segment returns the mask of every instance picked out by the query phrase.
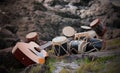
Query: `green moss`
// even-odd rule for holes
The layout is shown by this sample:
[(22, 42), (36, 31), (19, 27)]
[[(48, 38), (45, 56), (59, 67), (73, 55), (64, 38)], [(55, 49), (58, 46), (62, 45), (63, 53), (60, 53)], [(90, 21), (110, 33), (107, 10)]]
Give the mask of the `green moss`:
[(41, 66), (39, 65), (37, 66), (32, 68), (29, 72), (30, 73), (39, 73), (41, 69)]
[(48, 58), (46, 64), (46, 65), (50, 67), (50, 72), (48, 73), (52, 73), (53, 71), (53, 69), (54, 71), (56, 67), (54, 65), (56, 62), (57, 61), (56, 58), (52, 57), (54, 58)]
[(59, 73), (72, 73), (66, 69), (62, 69)]
[[(108, 57), (98, 58), (97, 60), (88, 62), (87, 61), (83, 61), (85, 62), (81, 64), (79, 68), (78, 68), (76, 73), (90, 73), (88, 72), (97, 73), (118, 73), (118, 70), (120, 73), (120, 62), (119, 61), (120, 57), (118, 56), (110, 56)], [(107, 63), (111, 62), (110, 63), (110, 64)]]
[(120, 38), (116, 38), (118, 39), (113, 39), (109, 41), (106, 42), (107, 46), (113, 46), (120, 45)]
[(79, 67), (81, 68), (78, 68), (77, 73), (85, 73), (92, 72), (93, 73), (93, 72), (97, 73), (98, 72), (104, 68), (104, 65), (102, 64), (100, 64), (96, 62), (92, 62), (87, 64), (83, 64)]

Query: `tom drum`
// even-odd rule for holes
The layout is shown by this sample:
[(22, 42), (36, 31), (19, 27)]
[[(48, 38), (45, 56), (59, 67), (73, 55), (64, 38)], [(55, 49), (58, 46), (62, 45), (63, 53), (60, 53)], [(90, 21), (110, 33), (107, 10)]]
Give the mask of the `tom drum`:
[(90, 27), (94, 30), (95, 30), (95, 31), (99, 36), (103, 36), (104, 35), (106, 31), (106, 27), (100, 22), (100, 19), (96, 19), (94, 20), (90, 23)]
[(67, 45), (68, 47), (67, 43), (68, 39), (64, 36), (57, 36), (59, 37), (55, 37), (52, 41), (53, 46), (55, 54), (55, 55), (60, 56), (62, 56), (68, 53), (68, 49)]
[(73, 27), (69, 26), (67, 26), (63, 28), (62, 32), (65, 36), (70, 37), (74, 36), (74, 35), (76, 32)]
[(82, 53), (83, 46), (87, 43), (86, 42), (81, 40), (82, 41), (76, 40), (74, 40), (70, 42), (70, 52), (74, 54)]

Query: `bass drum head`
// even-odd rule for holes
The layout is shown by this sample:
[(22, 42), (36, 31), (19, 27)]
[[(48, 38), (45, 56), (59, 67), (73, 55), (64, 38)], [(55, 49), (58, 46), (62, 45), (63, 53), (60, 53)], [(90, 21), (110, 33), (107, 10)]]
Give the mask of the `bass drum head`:
[(73, 27), (69, 26), (67, 26), (63, 28), (62, 32), (65, 36), (69, 37), (73, 36), (76, 32)]

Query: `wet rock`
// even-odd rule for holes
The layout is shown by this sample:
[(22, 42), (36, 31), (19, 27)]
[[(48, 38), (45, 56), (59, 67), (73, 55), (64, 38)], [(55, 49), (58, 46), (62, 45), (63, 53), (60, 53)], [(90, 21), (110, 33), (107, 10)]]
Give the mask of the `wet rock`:
[(12, 25), (8, 24), (4, 26), (4, 28), (10, 31), (14, 34), (16, 34), (16, 33), (18, 30), (18, 26), (14, 25)]
[(13, 46), (17, 43), (16, 42), (20, 41), (19, 40), (19, 38), (14, 34), (10, 31), (6, 29), (2, 28), (1, 27), (0, 34), (0, 49), (2, 49)]
[(22, 68), (24, 66), (17, 60), (16, 59), (13, 55), (11, 51), (12, 51), (12, 47), (8, 48), (5, 49), (1, 50), (0, 51), (0, 65), (2, 65), (6, 67), (7, 68), (12, 68), (10, 67), (18, 68)]
[(44, 7), (42, 3), (34, 2), (34, 10), (36, 10), (47, 11), (47, 8), (45, 6)]
[[(30, 73), (34, 71), (33, 70), (37, 70), (33, 72), (37, 73), (49, 73), (50, 71), (49, 72), (49, 67), (46, 65), (35, 64), (31, 65), (25, 68), (21, 73)], [(37, 68), (38, 69), (36, 69), (36, 68)]]
[(52, 72), (55, 73), (61, 73), (61, 72), (63, 68), (67, 70), (73, 72), (71, 73), (75, 73), (74, 72), (78, 67), (79, 69), (79, 65), (74, 62), (70, 63), (65, 63), (62, 61), (60, 62), (56, 62), (55, 66), (56, 68), (57, 69)]
[(44, 0), (34, 0), (39, 3), (45, 2), (44, 1)]
[(6, 68), (2, 67), (0, 67), (0, 73), (8, 73), (8, 70), (7, 72)]
[(120, 7), (120, 0), (110, 0), (110, 2), (114, 5), (118, 7)]
[(65, 2), (72, 3), (80, 3), (81, 0), (64, 0)]

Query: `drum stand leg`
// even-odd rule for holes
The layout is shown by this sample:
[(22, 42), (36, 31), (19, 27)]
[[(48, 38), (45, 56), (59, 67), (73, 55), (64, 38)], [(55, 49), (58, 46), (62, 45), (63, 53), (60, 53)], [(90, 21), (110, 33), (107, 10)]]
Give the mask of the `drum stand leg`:
[(59, 47), (62, 47), (65, 52), (69, 55), (69, 52), (65, 50), (66, 49), (62, 46)]
[(54, 51), (54, 55), (58, 55), (56, 50), (54, 46), (53, 48), (55, 52)]

